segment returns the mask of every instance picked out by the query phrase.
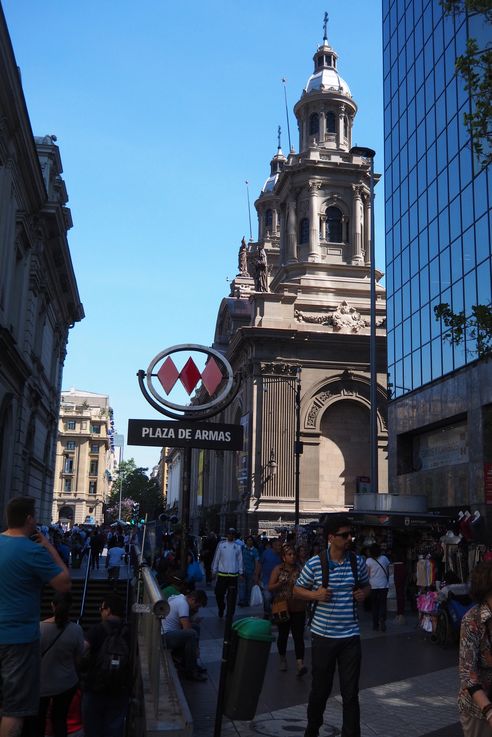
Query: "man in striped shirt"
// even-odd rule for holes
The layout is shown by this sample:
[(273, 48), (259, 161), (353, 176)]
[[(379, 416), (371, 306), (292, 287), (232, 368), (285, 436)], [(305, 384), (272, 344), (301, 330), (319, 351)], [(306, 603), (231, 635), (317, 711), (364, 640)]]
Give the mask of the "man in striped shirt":
[(328, 586), (324, 589), (320, 556), (315, 556), (307, 561), (294, 587), (293, 595), (311, 602), (315, 608), (311, 624), (312, 642), (312, 682), (307, 711), (308, 723), (304, 737), (318, 737), (327, 700), (331, 692), (335, 669), (338, 664), (340, 687), (343, 704), (343, 716), (342, 737), (360, 737), (359, 683), (361, 656), (360, 633), (358, 619), (357, 605), (367, 597), (370, 591), (368, 572), (363, 558), (350, 552), (352, 539), (350, 522), (346, 517), (332, 517), (327, 526), (328, 539), (327, 560), (329, 573)]

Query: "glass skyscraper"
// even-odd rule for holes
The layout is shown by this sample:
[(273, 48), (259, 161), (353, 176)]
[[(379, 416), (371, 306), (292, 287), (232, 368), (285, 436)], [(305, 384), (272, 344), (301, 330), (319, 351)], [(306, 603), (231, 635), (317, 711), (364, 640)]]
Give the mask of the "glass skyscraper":
[[(484, 503), (485, 463), (492, 462), (485, 435), (485, 416), (492, 405), (491, 388), (484, 385), (478, 398), (473, 396), (473, 385), (484, 380), (484, 368), (478, 360), (473, 339), (457, 347), (442, 338), (446, 330), (434, 316), (434, 307), (447, 302), (453, 311), (470, 314), (473, 305), (491, 303), (491, 230), (492, 166), (484, 170), (474, 154), (464, 121), (464, 113), (471, 111), (472, 102), (461, 77), (455, 71), (455, 59), (465, 51), (468, 36), (476, 38), (481, 48), (491, 43), (491, 26), (479, 15), (445, 15), (438, 0), (383, 0), (386, 267), (388, 366), (391, 397), (389, 417), (390, 490), (406, 493), (426, 492), (432, 505), (457, 506), (464, 503)], [(460, 475), (461, 498), (448, 473)]]

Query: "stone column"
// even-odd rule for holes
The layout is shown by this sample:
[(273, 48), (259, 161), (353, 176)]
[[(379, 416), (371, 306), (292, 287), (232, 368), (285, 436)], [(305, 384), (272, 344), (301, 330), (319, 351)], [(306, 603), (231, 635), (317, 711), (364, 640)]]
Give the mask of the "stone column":
[(363, 264), (362, 247), (361, 218), (361, 185), (353, 185), (353, 204), (352, 208), (353, 212), (353, 223), (352, 234), (353, 238), (352, 249), (352, 264), (354, 265)]
[(296, 207), (295, 199), (288, 202), (287, 221), (286, 257), (286, 262), (289, 263), (297, 261), (297, 230)]
[(341, 105), (338, 116), (337, 137), (337, 146), (339, 149), (343, 147), (344, 135), (343, 131), (344, 129), (344, 125), (345, 105)]
[(320, 112), (318, 113), (319, 119), (319, 126), (318, 139), (320, 143), (324, 143), (325, 139), (326, 127), (326, 117), (324, 112)]
[(311, 182), (309, 185), (309, 195), (310, 193), (309, 210), (310, 227), (309, 238), (309, 248), (308, 261), (313, 262), (320, 262), (319, 225), (318, 198), (318, 191), (321, 185), (317, 182)]
[(364, 247), (365, 251), (364, 258), (366, 265), (370, 265), (371, 243), (371, 215), (372, 217), (371, 208), (370, 195), (365, 194), (364, 199)]
[(287, 261), (287, 247), (286, 224), (286, 208), (284, 204), (280, 208), (279, 218), (280, 224), (280, 262), (283, 266)]

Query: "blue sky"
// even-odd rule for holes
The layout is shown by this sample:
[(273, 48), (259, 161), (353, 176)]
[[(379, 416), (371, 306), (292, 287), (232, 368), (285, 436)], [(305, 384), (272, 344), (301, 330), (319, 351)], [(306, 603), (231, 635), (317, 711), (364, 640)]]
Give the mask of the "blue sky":
[[(169, 0), (78, 0), (2, 0), (35, 135), (57, 134), (74, 225), (69, 234), (71, 253), (86, 318), (71, 330), (62, 386), (109, 394), (118, 432), (126, 433), (127, 419), (159, 417), (140, 394), (135, 373), (164, 348), (184, 341), (211, 345), (218, 306), (235, 274), (240, 237), (249, 235), (245, 180), (249, 180), (252, 204), (269, 172), (269, 162), (276, 149), (277, 125), (282, 125), (282, 149), (288, 151), (282, 80), (286, 76), (292, 143), (298, 148), (297, 128), (292, 109), (312, 71), (312, 55), (322, 39), (323, 13), (329, 11), (328, 39), (339, 55), (339, 72), (348, 83), (359, 110), (355, 123), (354, 143), (377, 149), (376, 171), (383, 172), (381, 12), (379, 0), (323, 3), (294, 0), (211, 0), (178, 4)], [(376, 241), (378, 267), (384, 268), (383, 219), (383, 181), (376, 189)], [(125, 458), (134, 457), (139, 465), (152, 466), (157, 460), (156, 448), (126, 447)], [(256, 234), (256, 218), (253, 210), (253, 238)]]

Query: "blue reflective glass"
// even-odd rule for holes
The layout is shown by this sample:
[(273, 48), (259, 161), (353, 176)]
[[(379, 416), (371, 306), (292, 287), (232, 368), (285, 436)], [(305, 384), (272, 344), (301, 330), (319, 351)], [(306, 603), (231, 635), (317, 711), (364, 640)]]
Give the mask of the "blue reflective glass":
[(412, 366), (412, 360), (411, 353), (405, 356), (403, 363), (403, 385), (405, 393), (413, 389)]
[(408, 178), (406, 177), (402, 180), (401, 187), (401, 203), (402, 211), (405, 212), (408, 208)]
[(466, 186), (472, 179), (472, 155), (471, 151), (467, 145), (461, 150), (460, 155), (460, 169), (461, 187)]
[(415, 53), (417, 56), (422, 49), (423, 47), (423, 30), (422, 21), (420, 20), (416, 23), (415, 28), (414, 36), (415, 42)]
[(465, 146), (470, 146), (470, 137), (465, 121), (464, 116), (461, 112), (457, 117), (458, 125), (458, 130), (459, 146), (461, 150)]
[(449, 199), (454, 199), (458, 194), (460, 190), (460, 178), (459, 161), (459, 157), (457, 156), (449, 163), (448, 170), (449, 192)]
[(477, 304), (476, 272), (474, 270), (464, 276), (464, 301), (465, 315), (470, 316), (472, 313), (472, 307)]
[(431, 339), (441, 336), (442, 327), (442, 323), (440, 319), (436, 319), (435, 313), (435, 309), (441, 302), (440, 296), (432, 301), (430, 305), (431, 332)]
[(399, 157), (398, 153), (397, 153), (393, 155), (392, 176), (393, 178), (394, 186), (398, 186), (400, 179)]
[[(406, 54), (404, 49), (401, 49), (400, 41), (399, 39), (399, 43), (398, 72), (399, 86), (404, 87), (406, 95), (406, 85), (402, 84), (406, 76)], [(403, 35), (400, 35), (399, 38), (404, 38)]]
[(418, 239), (414, 239), (411, 243), (409, 249), (410, 259), (410, 275), (413, 276), (418, 273), (419, 267)]
[(413, 386), (416, 387), (420, 386), (422, 378), (421, 377), (421, 359), (420, 350), (416, 350), (412, 355), (412, 368), (413, 382)]
[[(391, 109), (392, 121), (394, 121), (394, 125), (396, 125), (400, 116), (400, 112), (398, 102), (398, 90), (393, 92), (393, 96), (391, 102)], [(393, 147), (394, 145), (394, 137), (393, 139)]]
[(410, 276), (410, 250), (409, 245), (403, 249), (401, 256), (402, 280), (403, 284), (409, 280)]
[[(402, 319), (402, 297), (401, 288), (395, 292), (394, 299), (394, 321), (396, 327), (401, 323)], [(401, 355), (398, 352), (397, 355)], [(396, 350), (398, 350), (396, 347), (395, 345)]]
[(446, 134), (444, 130), (439, 136), (437, 140), (437, 170), (439, 174), (446, 167), (448, 159), (447, 157), (446, 140)]
[[(398, 68), (396, 64), (394, 64), (394, 58), (392, 58), (392, 66), (390, 70), (391, 84), (391, 94), (396, 97), (398, 88)], [(391, 53), (393, 48), (393, 44), (391, 47)]]
[(445, 47), (454, 40), (454, 18), (452, 14), (443, 16), (444, 43)]
[(439, 214), (439, 241), (441, 250), (450, 243), (449, 230), (449, 221), (448, 208), (446, 208)]
[(450, 203), (449, 213), (450, 215), (450, 237), (452, 241), (460, 234), (462, 230), (461, 223), (460, 200), (459, 196)]
[(397, 38), (396, 34), (395, 34), (391, 37), (390, 42), (390, 63), (393, 64), (397, 58), (398, 51)]
[(489, 222), (487, 215), (485, 215), (475, 223), (475, 237), (476, 245), (477, 263), (479, 263), (490, 254)]
[(457, 56), (466, 53), (467, 34), (466, 25), (466, 20), (462, 14), (460, 14), (455, 17), (455, 51)]
[(490, 257), (477, 267), (477, 304), (485, 305), (490, 304), (492, 297), (491, 261)]
[(442, 251), (439, 257), (440, 277), (441, 291), (449, 287), (451, 283), (450, 251), (449, 247)]
[(474, 212), (473, 193), (473, 189), (470, 183), (466, 188), (462, 190), (461, 195), (462, 226), (463, 230), (467, 229), (473, 224), (474, 220)]
[(395, 255), (401, 251), (401, 239), (400, 226), (400, 222), (396, 222), (394, 226), (393, 231), (393, 246)]
[(419, 306), (420, 302), (420, 277), (417, 272), (412, 278), (410, 283), (411, 299), (412, 309), (415, 310)]
[(405, 20), (407, 38), (413, 31), (414, 26), (413, 7), (413, 3), (408, 3), (405, 12)]
[(393, 222), (393, 210), (392, 206), (393, 202), (393, 198), (389, 197), (386, 202), (385, 208), (385, 212), (386, 226), (390, 226)]
[(397, 220), (399, 218), (401, 210), (400, 209), (400, 190), (399, 188), (395, 190), (393, 197), (393, 222)]
[(430, 264), (430, 296), (432, 300), (435, 297), (441, 293), (440, 279), (439, 258), (434, 258)]
[(384, 152), (385, 162), (390, 162), (392, 157), (391, 156), (391, 136), (388, 136), (385, 140)]
[(468, 19), (469, 25), (469, 35), (476, 40), (479, 50), (485, 49), (490, 42), (490, 25), (482, 13), (476, 13), (474, 14), (470, 14)]
[(446, 90), (445, 96), (446, 102), (446, 115), (449, 120), (456, 114), (458, 110), (457, 104), (456, 81), (454, 77), (448, 84)]
[(390, 342), (389, 336), (394, 326), (394, 309), (393, 311), (394, 303), (394, 299), (391, 295), (387, 299), (386, 307), (387, 311), (387, 315), (388, 337), (388, 350)]
[(432, 360), (432, 378), (434, 379), (439, 378), (442, 374), (442, 361), (441, 346), (441, 342), (440, 338), (437, 338), (431, 342)]
[(435, 117), (435, 108), (436, 107), (432, 106), (426, 116), (425, 122), (426, 126), (427, 146), (434, 142), (436, 136)]
[(391, 128), (391, 106), (389, 105), (385, 108), (384, 115), (384, 122), (385, 130), (390, 130)]
[(462, 246), (461, 237), (451, 243), (451, 266), (452, 282), (456, 282), (460, 278), (463, 273)]
[(412, 205), (417, 198), (417, 171), (414, 167), (410, 172), (408, 179), (409, 187), (409, 204)]
[(447, 205), (448, 201), (448, 190), (447, 171), (445, 170), (438, 176), (438, 200), (439, 212)]
[(475, 255), (475, 246), (474, 229), (473, 225), (464, 232), (462, 237), (463, 251), (463, 264), (464, 268), (463, 270), (465, 274), (476, 266)]
[(432, 9), (431, 4), (428, 4), (424, 11), (423, 16), (423, 30), (424, 42), (426, 42), (429, 38), (432, 32), (433, 28), (433, 22)]
[(401, 255), (398, 255), (393, 262), (394, 268), (393, 276), (394, 280), (394, 287), (397, 291), (401, 286), (402, 282), (401, 277)]
[(393, 280), (393, 262), (389, 262), (386, 266), (386, 271), (385, 275), (387, 294), (392, 294), (394, 285)]
[(428, 110), (433, 104), (435, 100), (434, 80), (434, 76), (432, 70), (431, 70), (426, 79), (425, 84), (425, 94), (426, 106)]
[(392, 97), (391, 96), (391, 81), (390, 76), (389, 74), (385, 77), (383, 86), (384, 100), (387, 103), (391, 102)]
[[(428, 79), (432, 76), (432, 85), (433, 87), (434, 81), (432, 73), (434, 64), (434, 58), (433, 39), (429, 38), (424, 47), (424, 65), (425, 73)], [(432, 97), (426, 97), (427, 103), (429, 106), (429, 100), (433, 100), (433, 94)]]
[(420, 331), (420, 314), (417, 310), (417, 312), (413, 313), (411, 318), (412, 326), (412, 350), (414, 350), (420, 346), (420, 338), (421, 340)]
[[(408, 70), (406, 79), (407, 91), (407, 97), (408, 101), (411, 101), (415, 95), (416, 90), (415, 87), (415, 68), (413, 63)], [(413, 58), (412, 56), (408, 58)]]
[(383, 74), (386, 75), (389, 70), (390, 58), (390, 48), (389, 44), (384, 48), (383, 53)]
[(394, 33), (397, 24), (396, 3), (393, 2), (390, 7), (389, 17), (389, 21), (390, 33)]
[(446, 115), (446, 96), (443, 92), (436, 101), (435, 109), (436, 123), (436, 133), (439, 135), (445, 128), (447, 120)]
[(434, 41), (434, 51), (435, 59), (437, 59), (444, 50), (443, 28), (442, 15), (442, 9), (439, 4), (432, 3), (433, 12), (434, 16), (433, 20), (434, 24), (434, 31), (433, 35)]
[(459, 279), (452, 287), (452, 309), (454, 313), (460, 312), (464, 309), (463, 286), (463, 279)]
[(410, 238), (409, 237), (409, 218), (408, 213), (403, 213), (400, 220), (401, 234), (401, 241), (402, 247), (409, 243)]
[(429, 146), (427, 153), (427, 165), (428, 181), (430, 182), (435, 178), (437, 174), (436, 155), (437, 148), (435, 143)]
[(420, 278), (420, 287), (421, 303), (424, 304), (429, 300), (429, 268), (430, 267), (426, 266), (421, 269)]
[(431, 365), (430, 348), (430, 344), (428, 343), (422, 347), (422, 384), (428, 383), (431, 379)]
[[(417, 95), (424, 82), (424, 67), (423, 54), (421, 51), (416, 58), (415, 63), (415, 82), (417, 91)], [(418, 106), (421, 107), (421, 102)]]
[(420, 312), (421, 316), (421, 340), (422, 344), (427, 343), (430, 339), (430, 304), (428, 303), (422, 307)]
[(409, 232), (409, 240), (413, 240), (417, 236), (418, 232), (418, 209), (416, 204), (413, 204), (410, 208), (408, 212)]
[(424, 119), (418, 126), (416, 131), (417, 135), (417, 156), (419, 160), (425, 153), (426, 148), (425, 123)]
[(438, 225), (437, 218), (429, 224), (428, 228), (429, 250), (429, 259), (431, 260), (438, 254), (439, 250), (439, 246)]
[(480, 172), (476, 177), (473, 184), (475, 207), (475, 216), (477, 220), (488, 211), (487, 194), (487, 181), (485, 170)]
[[(418, 200), (418, 213), (419, 221), (421, 229), (423, 229), (428, 219), (427, 206), (427, 196), (425, 190)], [(412, 237), (417, 234), (413, 232)]]
[(422, 267), (427, 264), (429, 259), (428, 244), (428, 234), (426, 229), (419, 234), (419, 252), (420, 266)]
[(394, 397), (400, 397), (403, 393), (403, 368), (402, 361), (398, 361), (395, 365), (395, 374)]
[(403, 351), (402, 338), (402, 323), (396, 326), (394, 331), (395, 341), (395, 357), (401, 356)]
[[(402, 314), (403, 320), (407, 320), (411, 313), (410, 283), (408, 282), (402, 289)], [(407, 352), (410, 348), (410, 341), (409, 341), (406, 348)]]
[(443, 93), (445, 85), (444, 68), (444, 60), (445, 59), (441, 58), (437, 60), (434, 70), (434, 76), (435, 92), (436, 98), (440, 96)]
[(447, 134), (448, 158), (451, 159), (457, 154), (459, 149), (458, 140), (457, 115), (448, 121)]
[(449, 340), (442, 340), (442, 368), (443, 374), (451, 372), (453, 369), (453, 347)]
[(456, 54), (453, 42), (446, 47), (444, 55), (445, 61), (445, 74), (446, 84), (450, 83), (454, 79), (456, 68), (455, 69)]
[(428, 219), (431, 220), (435, 218), (437, 214), (437, 185), (435, 180), (429, 185), (427, 193), (428, 211)]

